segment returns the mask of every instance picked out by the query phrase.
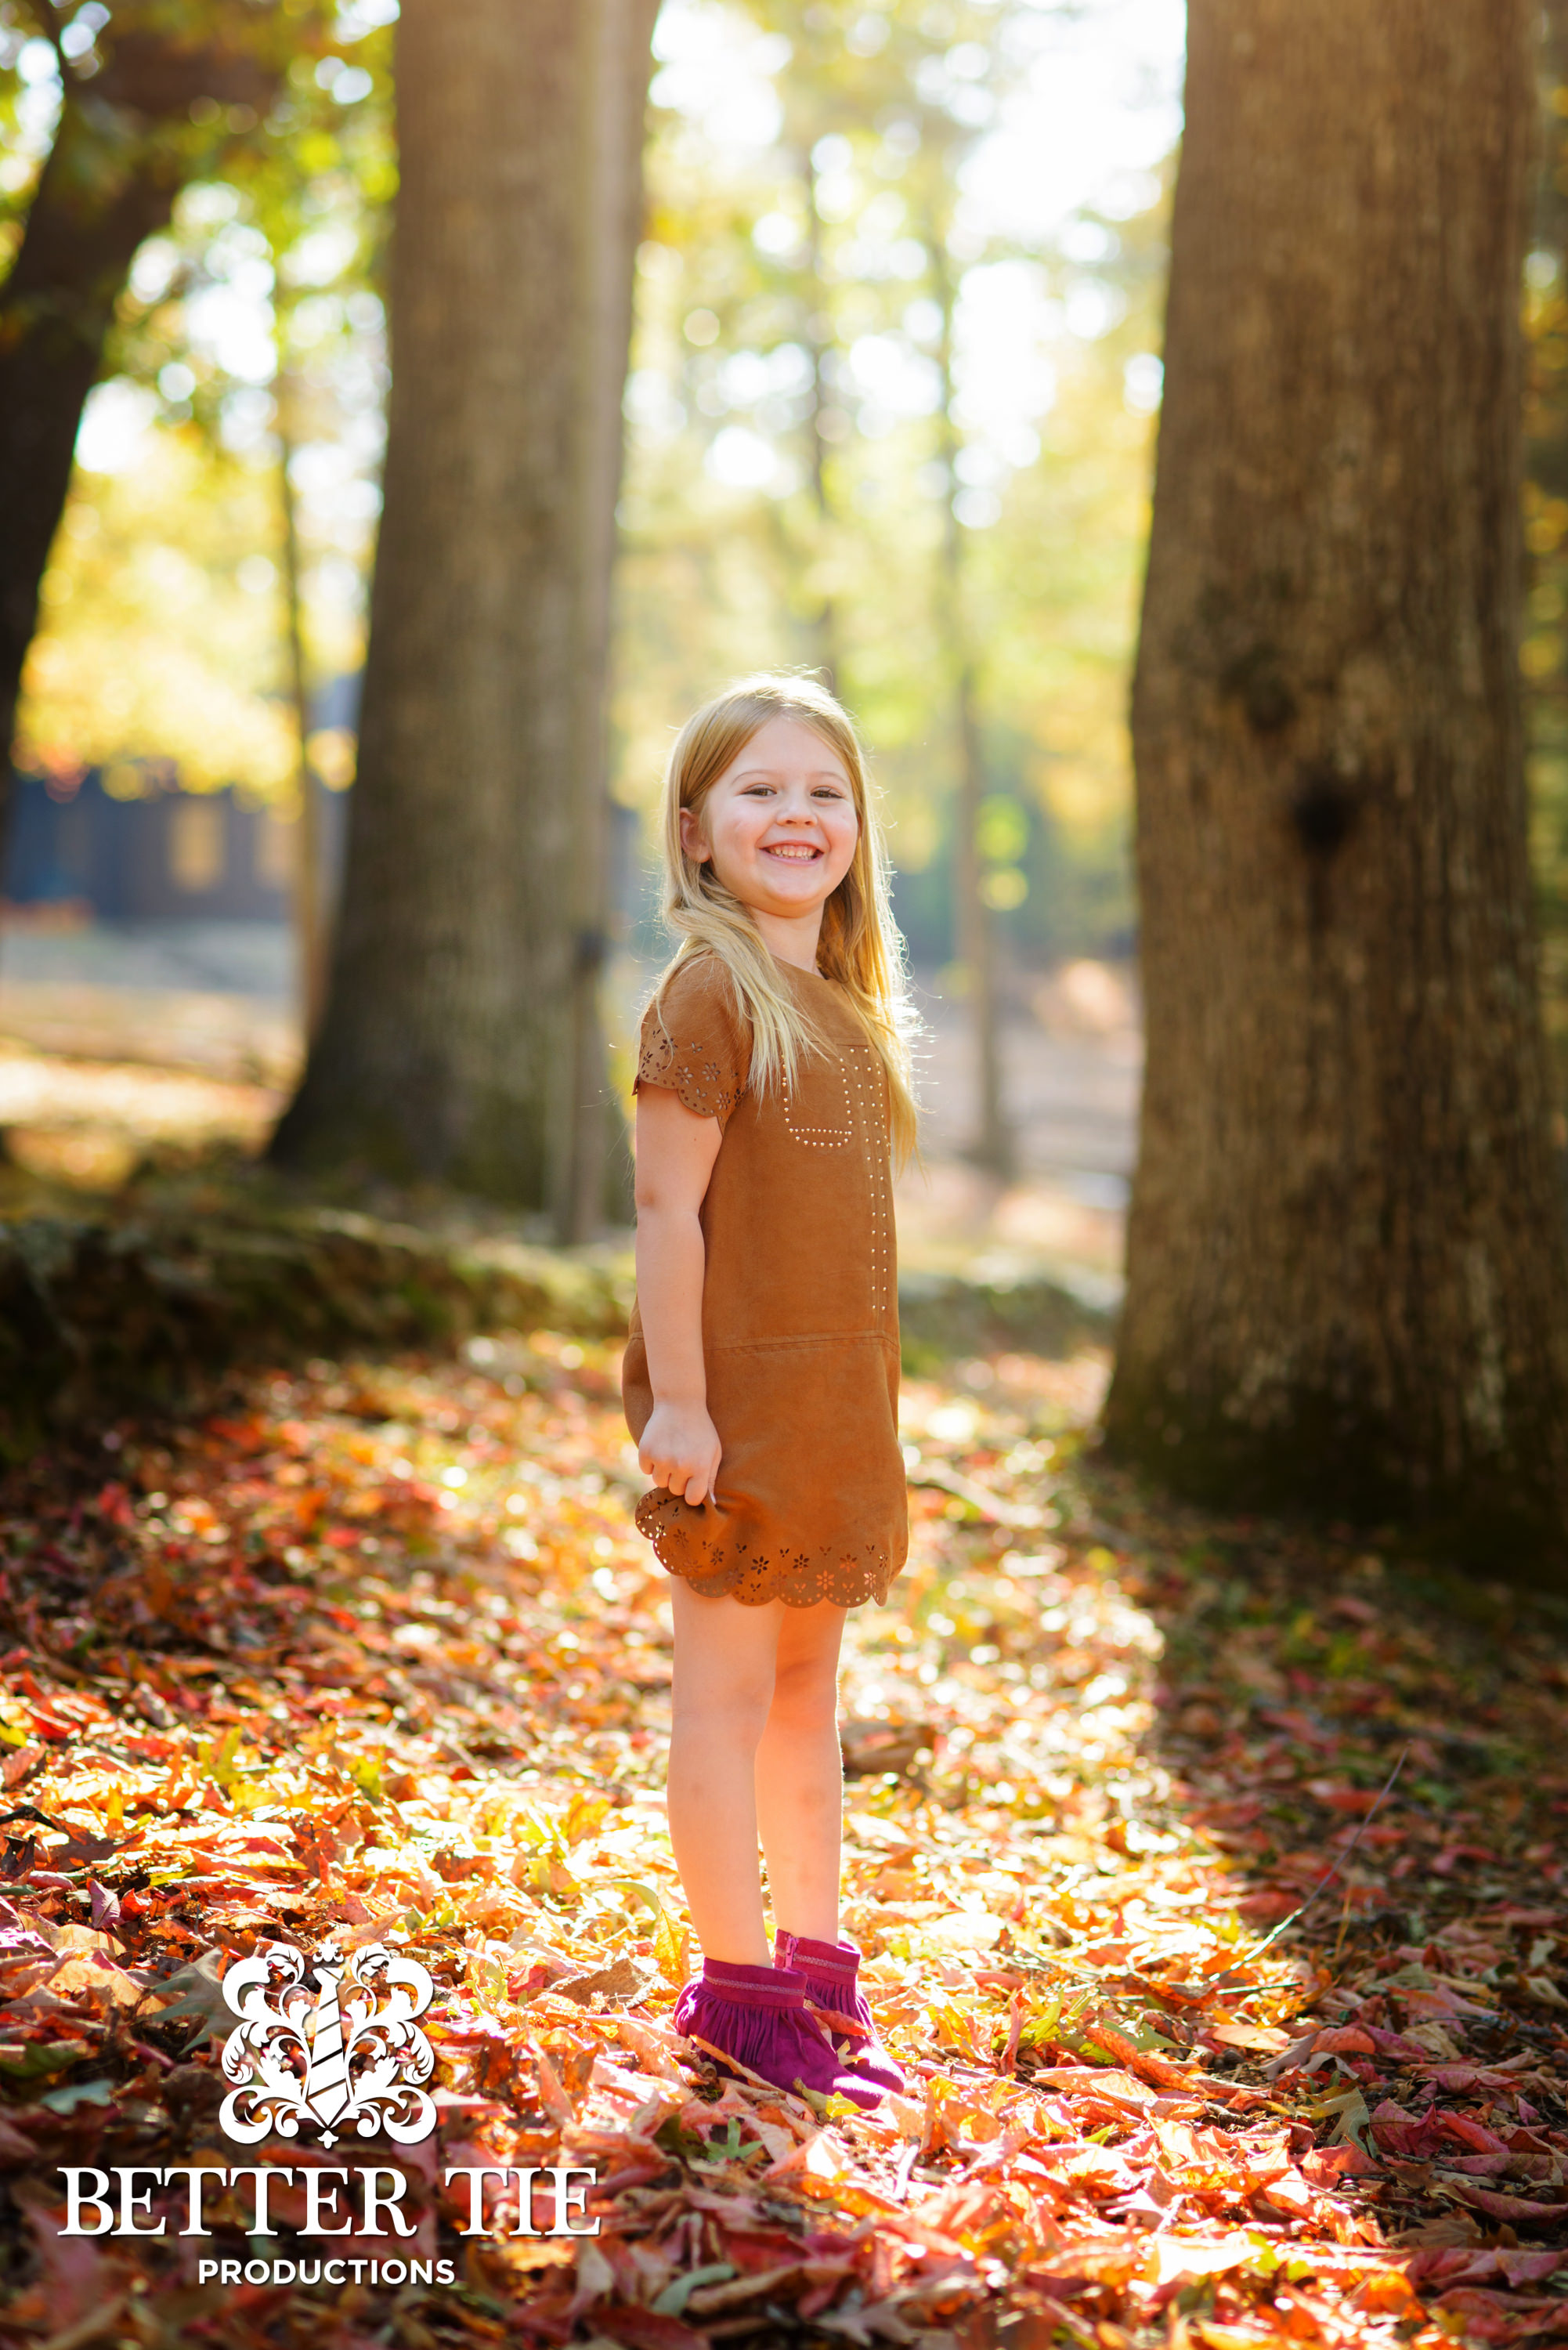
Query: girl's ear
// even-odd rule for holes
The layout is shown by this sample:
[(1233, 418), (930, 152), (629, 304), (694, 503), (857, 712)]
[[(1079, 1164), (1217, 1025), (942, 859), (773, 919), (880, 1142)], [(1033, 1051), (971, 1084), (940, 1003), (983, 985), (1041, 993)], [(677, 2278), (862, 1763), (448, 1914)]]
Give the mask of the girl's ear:
[(712, 852), (704, 837), (699, 816), (691, 809), (683, 807), (680, 812), (680, 834), (681, 847), (686, 855), (698, 863), (707, 862)]

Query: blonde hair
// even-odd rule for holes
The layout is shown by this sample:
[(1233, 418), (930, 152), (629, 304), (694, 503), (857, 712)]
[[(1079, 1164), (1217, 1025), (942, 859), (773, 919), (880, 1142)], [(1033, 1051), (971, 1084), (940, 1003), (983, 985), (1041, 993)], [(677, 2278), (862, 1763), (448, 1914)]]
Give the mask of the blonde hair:
[(816, 967), (841, 987), (886, 1067), (889, 1085), (891, 1140), (896, 1160), (903, 1164), (915, 1148), (917, 1113), (910, 1083), (910, 1038), (915, 1024), (905, 981), (903, 944), (891, 913), (888, 861), (863, 753), (854, 724), (836, 697), (811, 675), (761, 674), (737, 681), (688, 719), (670, 753), (663, 789), (664, 916), (682, 942), (650, 999), (656, 1009), (671, 978), (694, 955), (711, 952), (724, 965), (752, 1036), (751, 1084), (759, 1093), (794, 1083), (800, 1059), (822, 1049), (822, 1040), (784, 983), (748, 908), (720, 881), (710, 860), (698, 861), (681, 841), (681, 811), (699, 816), (710, 791), (760, 728), (774, 718), (790, 718), (811, 728), (839, 758), (848, 777), (859, 826), (852, 865), (825, 905)]

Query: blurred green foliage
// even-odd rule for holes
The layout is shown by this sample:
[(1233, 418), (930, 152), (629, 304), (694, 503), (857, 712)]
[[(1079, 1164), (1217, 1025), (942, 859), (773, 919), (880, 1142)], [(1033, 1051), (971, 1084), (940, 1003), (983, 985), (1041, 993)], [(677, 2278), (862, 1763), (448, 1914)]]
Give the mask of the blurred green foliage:
[[(673, 726), (726, 675), (764, 663), (830, 664), (867, 726), (888, 799), (903, 918), (923, 960), (950, 957), (955, 747), (939, 554), (947, 501), (964, 517), (966, 621), (981, 658), (988, 776), (985, 894), (1025, 953), (1104, 951), (1130, 938), (1125, 690), (1144, 536), (1163, 251), (1163, 197), (1125, 219), (1079, 219), (1053, 244), (976, 234), (959, 179), (1030, 68), (1043, 12), (1015, 0), (681, 0), (666, 13), (653, 99), (625, 488), (616, 722), (617, 795), (647, 811)], [(296, 53), (269, 114), (197, 126), (214, 144), (162, 236), (140, 255), (92, 424), (51, 574), (25, 712), (26, 738), (47, 764), (177, 755), (191, 781), (288, 789), (276, 466), (283, 402), (306, 540), (306, 614), (315, 675), (351, 672), (360, 655), (386, 377), (381, 286), (395, 172), (389, 0), (316, 0), (295, 10)], [(25, 0), (0, 0), (0, 235), (16, 233), (48, 140), (61, 70)], [(1032, 324), (1010, 344), (1019, 382), (1001, 403), (964, 353), (1008, 309)], [(950, 447), (940, 402), (938, 270), (954, 282), (961, 330)]]
[[(90, 406), (78, 473), (44, 590), (44, 619), (26, 677), (20, 736), (23, 762), (56, 770), (105, 763), (134, 789), (137, 763), (172, 761), (196, 788), (236, 782), (266, 797), (290, 790), (296, 764), (286, 711), (278, 423), (286, 400), (306, 523), (309, 629), (317, 675), (354, 670), (360, 657), (362, 594), (377, 510), (386, 366), (380, 280), (396, 176), (390, 78), (392, 8), (386, 0), (261, 0), (249, 9), (257, 43), (286, 64), (267, 110), (198, 102), (163, 135), (190, 143), (187, 177), (168, 233), (142, 244), (118, 314), (103, 385)], [(72, 75), (90, 99), (97, 45), (171, 26), (199, 39), (213, 16), (207, 0), (0, 1), (0, 250), (13, 254), (59, 115), (63, 77)], [(339, 781), (345, 745), (327, 744), (319, 764)]]
[[(888, 803), (901, 920), (921, 961), (946, 962), (953, 948), (954, 805), (958, 759), (940, 549), (948, 501), (963, 521), (965, 626), (980, 655), (980, 694), (992, 795), (983, 829), (984, 894), (1026, 956), (1125, 950), (1132, 934), (1125, 700), (1145, 532), (1164, 250), (1164, 192), (1124, 219), (1079, 216), (1061, 237), (1030, 243), (978, 229), (961, 192), (966, 167), (1030, 67), (1042, 12), (1023, 5), (754, 0), (680, 12), (711, 57), (728, 41), (732, 88), (748, 65), (755, 91), (775, 97), (774, 136), (746, 142), (676, 39), (654, 84), (648, 236), (641, 251), (625, 495), (617, 791), (634, 806), (650, 806), (673, 723), (727, 675), (764, 663), (830, 664), (872, 741)], [(941, 410), (940, 275), (954, 282), (960, 319), (950, 463)], [(1020, 325), (1006, 351), (1012, 386), (977, 381), (978, 349), (1001, 348), (997, 317), (1010, 310)]]
[[(646, 814), (674, 725), (723, 677), (763, 663), (830, 664), (873, 742), (891, 820), (902, 920), (922, 961), (951, 956), (955, 756), (939, 550), (947, 501), (964, 517), (966, 623), (980, 651), (989, 795), (980, 828), (986, 896), (1023, 957), (1119, 951), (1132, 937), (1125, 695), (1146, 529), (1168, 191), (1119, 216), (1085, 214), (1034, 242), (976, 233), (961, 192), (965, 169), (1028, 71), (1042, 11), (1017, 0), (684, 0), (666, 12), (652, 104), (622, 522), (615, 790)], [(391, 0), (285, 0), (254, 10), (259, 37), (286, 44), (288, 70), (268, 112), (202, 106), (187, 130), (192, 174), (169, 234), (144, 246), (121, 307), (94, 448), (117, 416), (132, 460), (79, 471), (48, 580), (25, 711), (25, 738), (47, 764), (176, 756), (191, 782), (288, 789), (276, 468), (283, 398), (306, 539), (306, 621), (317, 675), (356, 668), (376, 515), (386, 367), (382, 289), (395, 168)], [(1568, 0), (1548, 0), (1542, 71), (1545, 140), (1527, 289), (1526, 682), (1533, 825), (1553, 1048), (1568, 1091)], [(57, 115), (62, 72), (91, 76), (95, 43), (138, 16), (138, 0), (0, 0), (0, 268), (12, 257)], [(1021, 382), (1010, 411), (957, 367), (956, 463), (942, 455), (937, 270), (955, 278), (961, 328), (1010, 308), (1039, 328), (1012, 347)], [(206, 24), (207, 0), (158, 0), (160, 15)], [(341, 780), (348, 743), (320, 751)]]

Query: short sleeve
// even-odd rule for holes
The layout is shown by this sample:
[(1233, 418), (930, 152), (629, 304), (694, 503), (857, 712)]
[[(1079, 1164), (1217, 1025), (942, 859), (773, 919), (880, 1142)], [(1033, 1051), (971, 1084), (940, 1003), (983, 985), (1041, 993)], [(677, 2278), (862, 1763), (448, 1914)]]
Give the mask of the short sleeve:
[(732, 981), (715, 957), (705, 955), (680, 966), (642, 1017), (636, 1087), (650, 1086), (673, 1091), (685, 1107), (699, 1117), (712, 1117), (724, 1127), (748, 1081), (750, 1059), (749, 1040), (735, 1001)]

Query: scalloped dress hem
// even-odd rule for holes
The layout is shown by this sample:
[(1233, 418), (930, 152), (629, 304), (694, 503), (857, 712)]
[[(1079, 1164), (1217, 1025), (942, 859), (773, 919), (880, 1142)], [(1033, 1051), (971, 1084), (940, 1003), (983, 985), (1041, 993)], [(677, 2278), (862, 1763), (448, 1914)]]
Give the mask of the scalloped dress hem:
[(670, 1522), (670, 1513), (687, 1507), (673, 1496), (657, 1490), (643, 1495), (636, 1506), (635, 1523), (652, 1545), (662, 1568), (684, 1580), (698, 1596), (732, 1596), (744, 1606), (764, 1606), (775, 1600), (802, 1608), (825, 1602), (849, 1608), (873, 1601), (883, 1607), (902, 1565), (887, 1549), (867, 1544), (867, 1555), (843, 1555), (833, 1560), (834, 1546), (796, 1555), (781, 1579), (778, 1561), (773, 1555), (753, 1559), (742, 1548), (722, 1540), (701, 1544), (688, 1526)]

